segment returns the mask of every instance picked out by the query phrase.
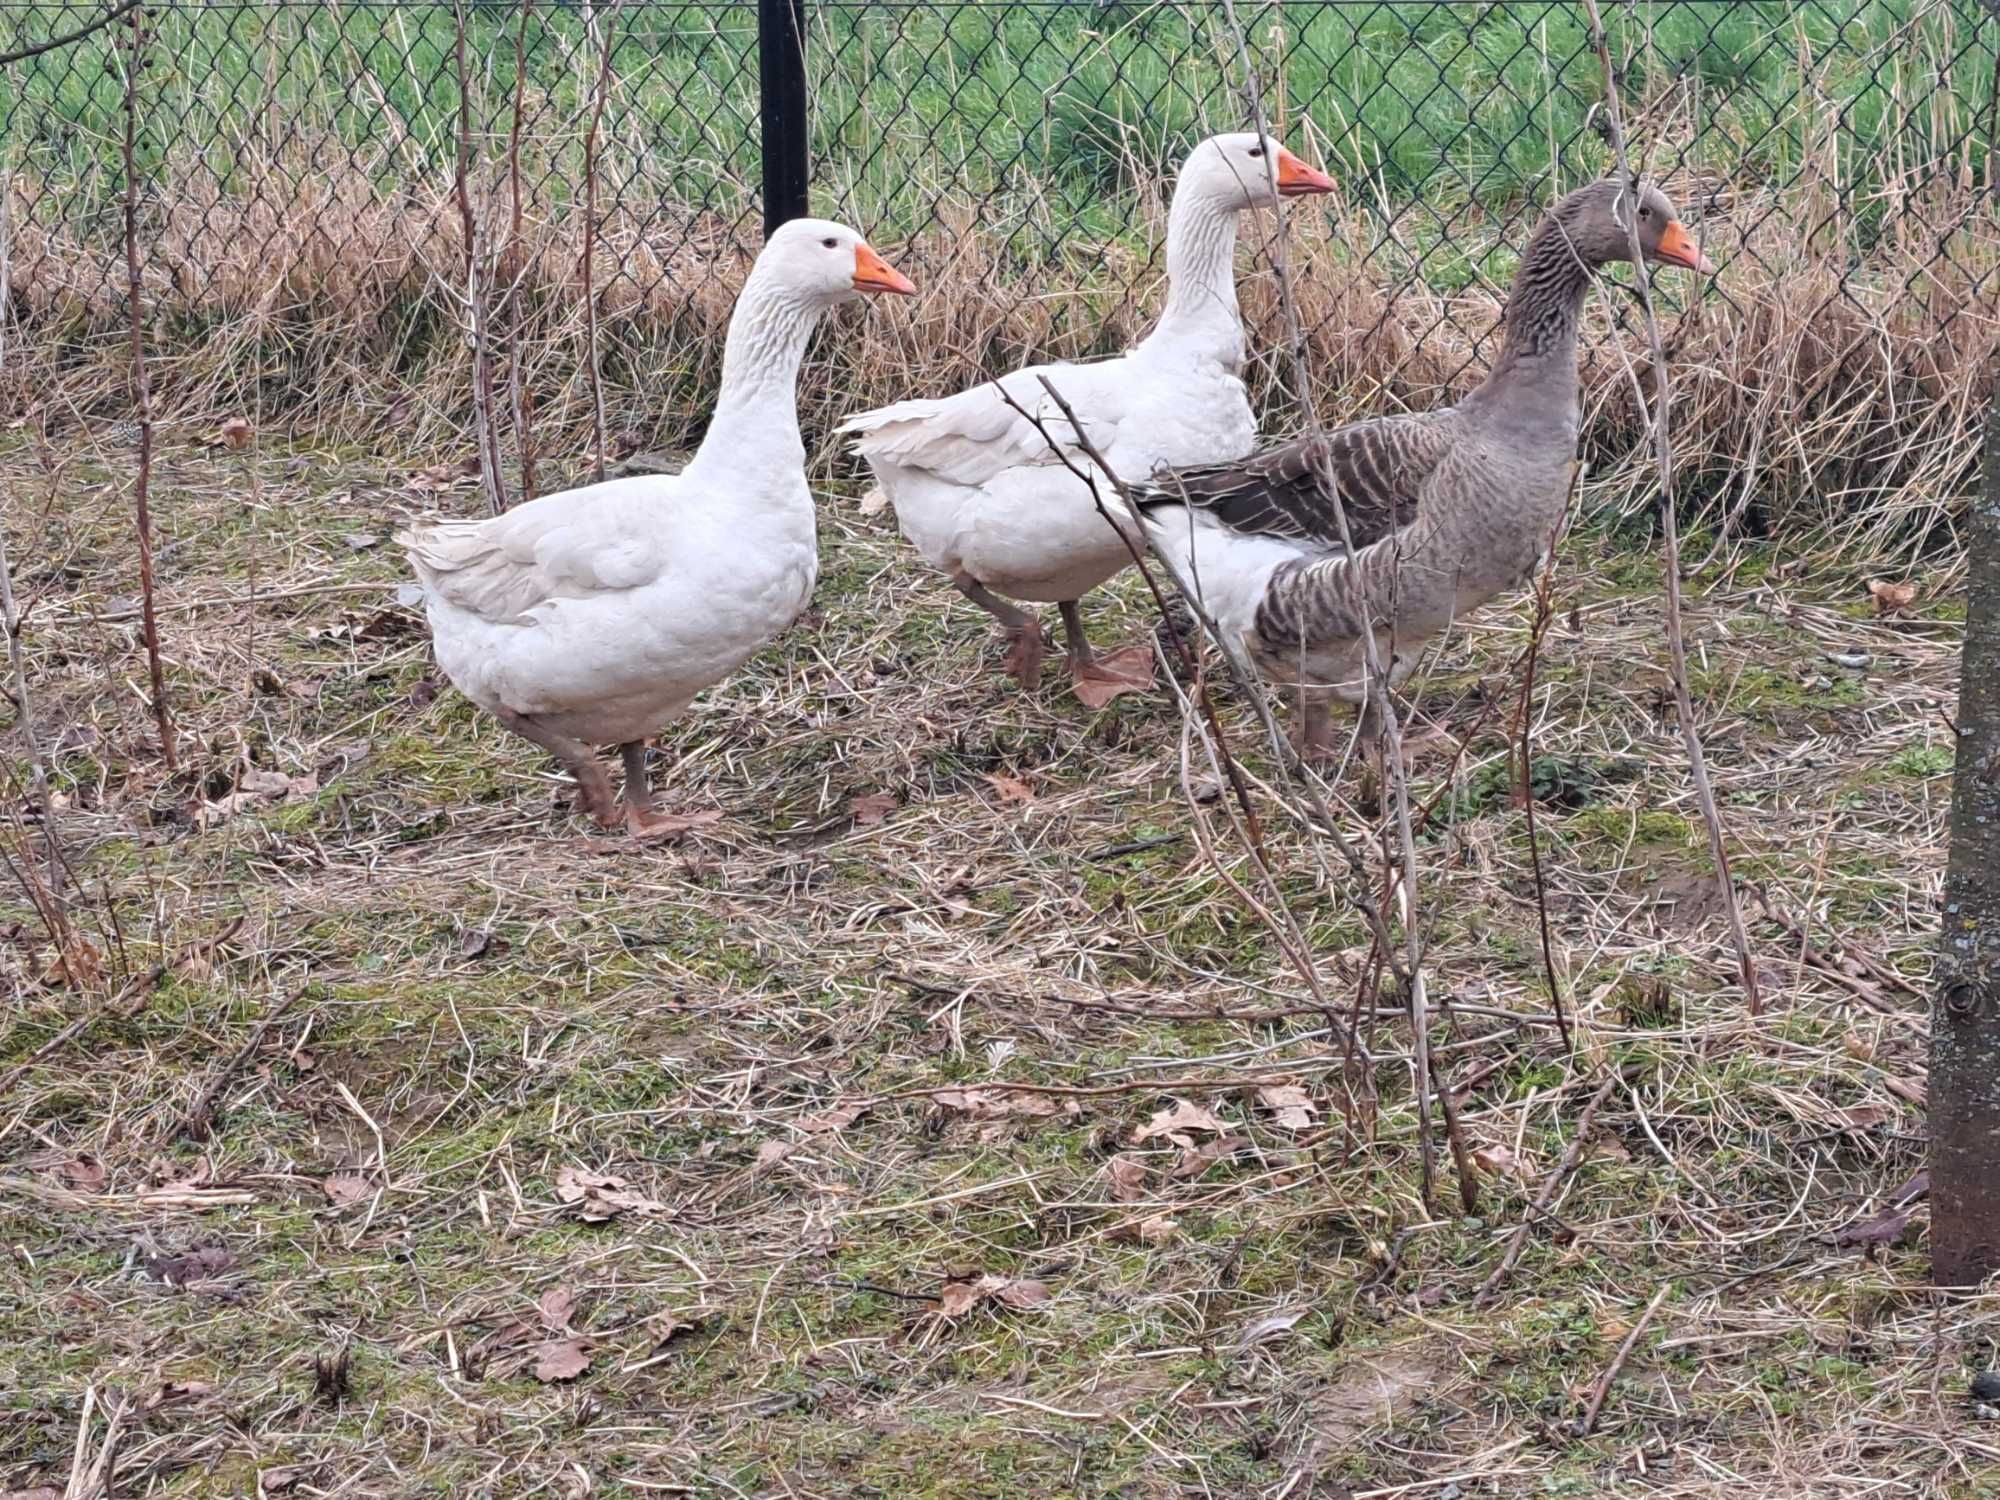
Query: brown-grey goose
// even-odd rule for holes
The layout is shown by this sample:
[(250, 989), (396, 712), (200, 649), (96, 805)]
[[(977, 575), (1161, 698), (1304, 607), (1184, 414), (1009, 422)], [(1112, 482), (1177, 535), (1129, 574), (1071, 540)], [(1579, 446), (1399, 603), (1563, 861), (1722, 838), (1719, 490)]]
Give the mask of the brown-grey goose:
[[(1269, 678), (1298, 692), (1300, 749), (1315, 758), (1332, 754), (1329, 702), (1364, 699), (1363, 619), (1373, 617), (1380, 660), (1398, 682), (1414, 667), (1420, 646), (1462, 614), (1523, 581), (1545, 553), (1563, 511), (1580, 422), (1576, 346), (1582, 303), (1599, 267), (1631, 258), (1626, 216), (1634, 212), (1645, 259), (1713, 271), (1664, 194), (1650, 187), (1602, 179), (1568, 194), (1543, 216), (1519, 264), (1506, 307), (1502, 351), (1483, 383), (1451, 409), (1375, 418), (1271, 446), (1232, 462), (1161, 471), (1138, 492), (1138, 503), (1154, 534), (1225, 633), (1234, 637)], [(1344, 547), (1328, 478), (1345, 507), (1354, 552)]]

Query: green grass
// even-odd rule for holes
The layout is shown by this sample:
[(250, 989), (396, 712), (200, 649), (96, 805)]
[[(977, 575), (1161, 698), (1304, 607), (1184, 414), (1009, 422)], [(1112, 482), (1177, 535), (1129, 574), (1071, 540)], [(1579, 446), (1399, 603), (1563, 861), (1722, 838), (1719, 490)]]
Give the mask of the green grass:
[[(814, 6), (808, 58), (818, 193), (868, 221), (901, 229), (926, 223), (942, 187), (977, 194), (1000, 217), (1032, 185), (1069, 221), (1122, 227), (1133, 170), (1166, 171), (1194, 139), (1244, 119), (1219, 7), (1023, 4)], [(1556, 144), (1571, 175), (1603, 165), (1586, 117), (1602, 86), (1580, 7), (1448, 4), (1297, 4), (1246, 8), (1268, 90), (1295, 141), (1307, 116), (1343, 173), (1388, 204), (1515, 201), (1545, 179)], [(1991, 29), (1980, 37), (1977, 0), (1837, 0), (1815, 7), (1694, 0), (1666, 7), (1612, 10), (1608, 21), (1632, 96), (1684, 94), (1702, 127), (1692, 162), (1745, 188), (1790, 179), (1833, 125), (1844, 179), (1863, 186), (1893, 162), (1937, 161), (1969, 133), (1975, 159), (1993, 89)], [(385, 178), (449, 170), (459, 107), (453, 16), (447, 5), (162, 7), (150, 22), (142, 166), (181, 146), (207, 148), (225, 190), (248, 191), (249, 143), (294, 140), (379, 149), (374, 166)], [(748, 4), (636, 4), (620, 11), (605, 151), (652, 196), (740, 210), (758, 181), (756, 14)], [(115, 190), (122, 84), (109, 32), (26, 63), (0, 85), (0, 111), (34, 178)], [(539, 6), (525, 24), (526, 157), (558, 202), (573, 190), (593, 54), (580, 7)], [(473, 10), (468, 31), (474, 119), (504, 130), (517, 84), (515, 19), (496, 5)], [(20, 34), (35, 37), (75, 24), (73, 10), (28, 6)], [(1400, 228), (1417, 237), (1441, 232), (1420, 213)]]

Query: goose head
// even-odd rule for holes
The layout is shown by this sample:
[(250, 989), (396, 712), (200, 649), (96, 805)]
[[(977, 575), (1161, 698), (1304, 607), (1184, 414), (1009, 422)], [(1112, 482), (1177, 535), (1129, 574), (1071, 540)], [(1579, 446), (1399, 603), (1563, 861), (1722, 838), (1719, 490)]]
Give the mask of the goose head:
[(1655, 186), (1609, 178), (1576, 190), (1559, 202), (1552, 213), (1579, 255), (1592, 266), (1632, 260), (1629, 227), (1635, 219), (1644, 260), (1680, 266), (1706, 274), (1715, 270), (1681, 221), (1672, 202)]
[(878, 293), (913, 294), (915, 284), (895, 269), (856, 231), (835, 221), (805, 218), (788, 221), (771, 234), (757, 260), (756, 274), (816, 305), (827, 306)]
[(1272, 205), (1278, 197), (1330, 193), (1335, 186), (1332, 178), (1307, 164), (1274, 139), (1250, 131), (1214, 135), (1193, 149), (1183, 165), (1176, 186), (1176, 194), (1194, 193), (1232, 211)]

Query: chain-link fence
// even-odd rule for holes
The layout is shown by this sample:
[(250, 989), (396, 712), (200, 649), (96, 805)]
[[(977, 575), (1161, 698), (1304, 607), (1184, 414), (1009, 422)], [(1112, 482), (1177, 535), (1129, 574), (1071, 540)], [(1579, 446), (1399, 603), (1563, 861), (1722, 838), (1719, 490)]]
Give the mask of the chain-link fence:
[[(704, 342), (760, 236), (767, 121), (789, 103), (760, 89), (757, 3), (371, 3), (361, 0), (151, 6), (137, 38), (123, 23), (9, 67), (0, 85), (16, 314), (27, 343), (100, 351), (124, 315), (123, 133), (128, 66), (136, 75), (137, 240), (148, 320), (163, 346), (208, 350), (189, 367), (241, 386), (240, 337), (256, 332), (259, 389), (324, 386), (325, 370), (385, 372), (413, 389), (464, 359), (466, 287), (486, 284), (511, 351), (550, 384), (549, 410), (573, 393), (588, 219), (590, 284), (614, 383), (695, 398), (714, 361)], [(1905, 484), (1969, 455), (2000, 296), (2000, 185), (1995, 172), (2000, 20), (1977, 0), (1661, 0), (1604, 7), (1636, 149), (1699, 229), (1721, 272), (1708, 289), (1669, 288), (1691, 386), (1730, 463), (1787, 463), (1774, 421), (1824, 409), (1853, 471), (1813, 470), (1814, 482)], [(1123, 345), (1158, 303), (1165, 198), (1179, 154), (1208, 131), (1244, 126), (1244, 55), (1220, 5), (1068, 0), (807, 0), (800, 7), (811, 208), (861, 225), (925, 285), (926, 302), (835, 363), (827, 405), (945, 388), (1028, 357), (1089, 355)], [(1515, 248), (1552, 193), (1605, 169), (1600, 70), (1582, 6), (1565, 0), (1294, 0), (1237, 7), (1276, 130), (1341, 180), (1339, 195), (1297, 216), (1313, 340), (1335, 404), (1431, 403), (1462, 391), (1487, 359)], [(101, 5), (0, 2), (0, 51), (88, 24)], [(1246, 311), (1270, 346), (1270, 293), (1246, 256)], [(1608, 312), (1593, 335), (1608, 391), (1625, 347)]]

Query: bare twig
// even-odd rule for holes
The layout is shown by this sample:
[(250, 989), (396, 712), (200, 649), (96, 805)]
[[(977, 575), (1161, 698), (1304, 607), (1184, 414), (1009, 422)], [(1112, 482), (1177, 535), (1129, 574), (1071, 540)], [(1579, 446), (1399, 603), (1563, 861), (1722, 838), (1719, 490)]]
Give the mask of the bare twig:
[(1671, 1290), (1671, 1283), (1663, 1283), (1658, 1288), (1648, 1305), (1629, 1331), (1596, 1383), (1583, 1414), (1574, 1427), (1576, 1437), (1587, 1437), (1593, 1432), (1604, 1403), (1615, 1380)]
[[(593, 266), (597, 220), (597, 144), (607, 99), (616, 32), (617, 6), (614, 0), (598, 51), (598, 66), (592, 87), (589, 120), (584, 139), (583, 164), (585, 195), (585, 208), (580, 265), (586, 324), (586, 372), (590, 390), (592, 426), (592, 478), (599, 483), (605, 479), (607, 438), (601, 363), (598, 307), (593, 285)], [(586, 31), (594, 40), (597, 36), (598, 23), (595, 5), (585, 4)]]
[(1541, 952), (1552, 1011), (1561, 1033), (1565, 1051), (1574, 1053), (1574, 1041), (1570, 1032), (1553, 955), (1546, 889), (1537, 825), (1532, 774), (1532, 735), (1536, 670), (1540, 648), (1552, 616), (1551, 593), (1559, 543), (1572, 513), (1584, 466), (1579, 462), (1572, 464), (1569, 493), (1564, 512), (1552, 534), (1536, 592), (1534, 614), (1523, 672), (1517, 738), (1520, 749), (1520, 784), (1535, 889)]
[(31, 59), (72, 44), (98, 32), (139, 8), (145, 0), (123, 0), (97, 20), (75, 30), (33, 45), (0, 55), (0, 66)]
[(143, 337), (142, 286), (137, 233), (138, 185), (136, 166), (139, 73), (145, 67), (143, 11), (133, 16), (124, 73), (122, 158), (124, 175), (124, 237), (128, 287), (133, 399), (138, 430), (138, 468), (134, 495), (141, 591), (142, 629), (150, 673), (153, 715), (158, 729), (163, 761), (170, 774), (178, 769), (174, 735), (164, 679), (155, 608), (155, 590), (149, 498), (152, 444), (152, 408)]
[(467, 64), (465, 0), (454, 0), (455, 52), (458, 105), (454, 163), (454, 194), (460, 215), (463, 240), (464, 299), (472, 349), (473, 399), (477, 450), (482, 483), (493, 515), (503, 514), (506, 504), (495, 417), (487, 300), (489, 278), (483, 226), (473, 208), (470, 181), (472, 150), (471, 94), (472, 82)]
[[(1429, 1016), (1416, 902), (1417, 863), (1407, 770), (1403, 762), (1401, 725), (1373, 626), (1377, 618), (1394, 619), (1393, 601), (1368, 600), (1362, 633), (1364, 692), (1379, 721), (1384, 779), (1390, 790), (1401, 867), (1400, 912), (1404, 943), (1402, 974), (1412, 1027), (1412, 1085), (1417, 1107), (1423, 1197), (1428, 1204), (1435, 1196), (1435, 1155), (1430, 1116)], [(1322, 430), (1312, 396), (1305, 331), (1289, 259), (1289, 220), (1276, 189), (1276, 162), (1267, 157), (1265, 164), (1277, 205), (1277, 233), (1272, 244), (1273, 270), (1277, 280), (1297, 401), (1305, 414), (1307, 434), (1318, 435)], [(1249, 40), (1231, 0), (1223, 0), (1224, 12), (1236, 41), (1253, 128), (1261, 135), (1269, 135), (1258, 72), (1251, 55)], [(1357, 553), (1343, 500), (1329, 459), (1318, 464), (1321, 487), (1332, 499), (1337, 526), (1348, 557)]]
[(225, 1063), (176, 1127), (165, 1134), (167, 1139), (178, 1133), (195, 1142), (205, 1141), (212, 1132), (216, 1121), (216, 1109), (221, 1096), (247, 1062), (254, 1058), (272, 1028), (286, 1016), (297, 998), (296, 991), (279, 1002), (256, 1027), (248, 1041)]
[[(1651, 294), (1634, 206), (1629, 203), (1624, 216), (1635, 273), (1634, 281), (1647, 332), (1651, 365), (1650, 425), (1658, 472), (1666, 570), (1666, 629), (1677, 714), (1737, 956), (1741, 983), (1751, 1015), (1760, 1012), (1760, 992), (1747, 934), (1729, 866), (1727, 840), (1711, 784), (1690, 693), (1683, 621), (1680, 557), (1669, 424), (1669, 394), (1664, 343)], [(1603, 73), (1605, 118), (1618, 176), (1630, 192), (1637, 187), (1627, 153), (1617, 76), (1596, 0), (1583, 0)]]
[(1558, 1190), (1580, 1163), (1597, 1112), (1624, 1075), (1620, 1070), (1608, 1073), (1579, 1116), (1572, 1141), (1557, 1164), (1545, 1177), (1528, 1211), (1510, 1239), (1501, 1260), (1474, 1298), (1474, 1308), (1483, 1308), (1489, 1304), (1520, 1258), (1535, 1224), (1553, 1200)]
[[(507, 161), (510, 197), (509, 230), (502, 269), (507, 278), (506, 313), (510, 417), (515, 435), (520, 472), (519, 500), (524, 503), (534, 497), (534, 449), (531, 421), (533, 398), (526, 390), (523, 363), (523, 316), (521, 290), (527, 269), (522, 253), (524, 219), (521, 149), (527, 75), (526, 31), (533, 14), (533, 0), (524, 0), (516, 21), (515, 56), (515, 85), (510, 123)], [(509, 272), (506, 262), (517, 262)]]

